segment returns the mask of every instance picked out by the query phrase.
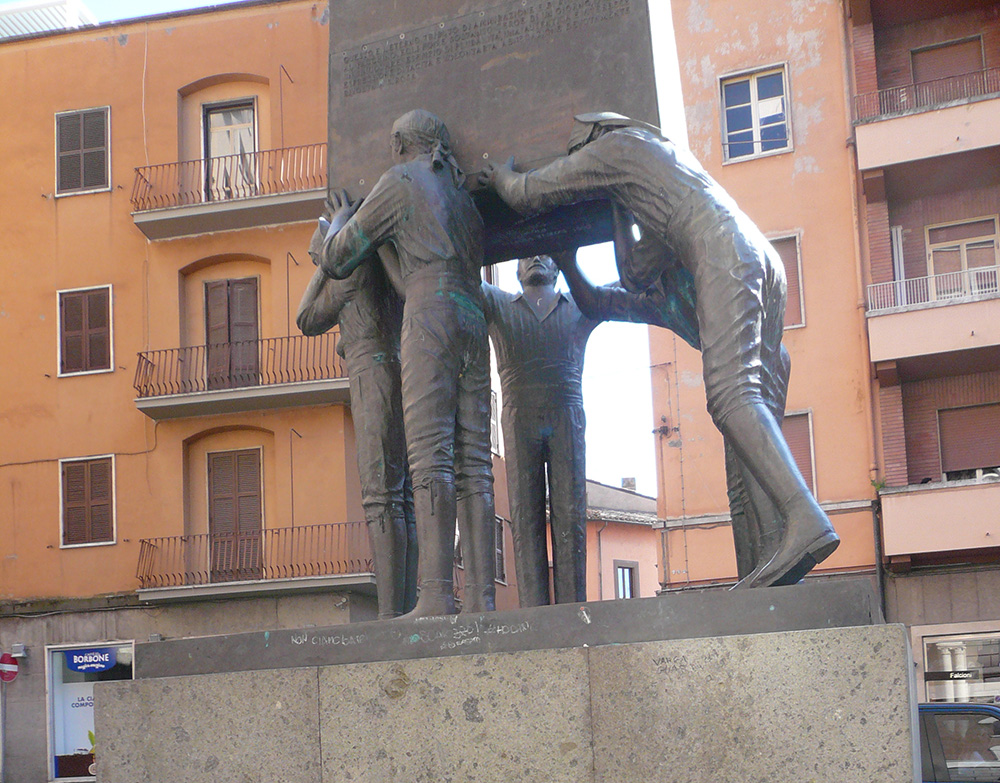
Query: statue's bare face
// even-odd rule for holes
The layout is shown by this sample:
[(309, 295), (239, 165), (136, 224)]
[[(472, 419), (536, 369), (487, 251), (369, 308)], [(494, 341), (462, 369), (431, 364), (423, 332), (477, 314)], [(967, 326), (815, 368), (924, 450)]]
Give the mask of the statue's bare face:
[(558, 269), (552, 258), (546, 255), (538, 255), (520, 259), (518, 265), (518, 279), (522, 286), (528, 285), (539, 286), (554, 285), (558, 275)]

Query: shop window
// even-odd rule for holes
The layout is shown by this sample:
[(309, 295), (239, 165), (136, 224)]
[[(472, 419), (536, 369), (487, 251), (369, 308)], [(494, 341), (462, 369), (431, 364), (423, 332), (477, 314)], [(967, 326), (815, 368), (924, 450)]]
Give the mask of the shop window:
[(109, 189), (109, 106), (81, 111), (62, 112), (56, 115), (57, 178), (56, 195), (64, 195)]
[(971, 634), (963, 636), (948, 636), (924, 637), (924, 661), (926, 692), (926, 702), (966, 702), (993, 703), (1000, 701), (1000, 634)]
[(94, 682), (128, 680), (133, 678), (133, 643), (109, 643), (69, 647), (50, 647), (46, 649), (48, 674), (48, 716), (50, 731), (50, 775), (53, 779), (89, 777), (94, 776)]
[(728, 161), (747, 159), (784, 151), (791, 148), (787, 92), (787, 76), (784, 68), (780, 67), (725, 79), (721, 82), (724, 144), (724, 159)]
[(496, 581), (504, 584), (507, 582), (506, 567), (505, 535), (504, 522), (502, 518), (496, 516), (495, 523), (495, 577)]
[(256, 140), (255, 103), (253, 98), (236, 102), (221, 104), (211, 104), (203, 106), (203, 127), (206, 164), (206, 200), (226, 200), (252, 197), (257, 194), (257, 145)]
[(928, 274), (931, 278), (931, 299), (939, 299), (969, 295), (994, 294), (998, 292), (998, 241), (997, 218), (993, 216), (977, 220), (926, 227), (926, 236), (928, 251)]
[(109, 371), (113, 368), (111, 329), (111, 286), (88, 289), (62, 291), (58, 293), (59, 303), (59, 375)]
[(614, 560), (615, 578), (615, 595), (616, 599), (630, 599), (638, 596), (638, 563), (631, 561), (622, 561)]
[(804, 325), (804, 312), (800, 277), (801, 269), (798, 236), (793, 236), (770, 239), (771, 243), (780, 256), (784, 266), (787, 285), (787, 294), (784, 324), (785, 328)]
[(60, 462), (61, 470), (62, 544), (65, 547), (85, 545), (114, 543), (114, 461), (112, 456), (93, 459), (64, 460)]
[(1000, 480), (1000, 403), (938, 410), (938, 419), (942, 472), (945, 481), (966, 480)]
[(787, 414), (782, 421), (782, 432), (791, 452), (807, 486), (815, 496), (816, 490), (811, 416), (809, 412)]

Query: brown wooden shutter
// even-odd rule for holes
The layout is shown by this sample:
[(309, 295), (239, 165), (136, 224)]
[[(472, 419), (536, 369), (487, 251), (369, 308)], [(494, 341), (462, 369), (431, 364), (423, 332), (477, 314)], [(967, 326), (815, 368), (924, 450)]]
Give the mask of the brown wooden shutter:
[(771, 243), (780, 256), (785, 269), (785, 273), (787, 284), (787, 297), (784, 324), (786, 328), (793, 325), (799, 325), (803, 323), (802, 312), (801, 289), (799, 277), (798, 252), (798, 242), (795, 236), (771, 240)]
[(236, 532), (236, 507), (235, 452), (223, 452), (210, 454), (208, 467), (209, 475), (209, 533), (224, 535)]
[(810, 426), (808, 414), (793, 414), (785, 417), (782, 424), (782, 431), (786, 441), (807, 486), (815, 494), (815, 482), (813, 472)]
[(87, 111), (67, 113), (57, 116), (57, 192), (95, 189), (108, 186), (107, 147), (107, 112), (104, 108)]
[(247, 450), (236, 453), (236, 493), (237, 515), (237, 530), (242, 533), (251, 532), (260, 532), (262, 523), (260, 451), (255, 450)]
[(82, 291), (60, 294), (61, 365), (60, 372), (65, 373), (80, 372), (86, 370), (86, 357), (85, 336), (86, 332), (85, 315), (86, 301)]
[(87, 466), (86, 462), (69, 462), (62, 465), (63, 494), (63, 544), (68, 545), (89, 543), (89, 533), (87, 521), (87, 491), (88, 487)]
[(229, 280), (229, 329), (231, 346), (230, 371), (236, 386), (252, 386), (258, 384), (258, 339), (259, 335), (257, 282), (256, 278)]
[(979, 38), (911, 52), (914, 83), (918, 84), (980, 71), (984, 69), (982, 42)]
[(63, 543), (67, 545), (106, 542), (114, 540), (113, 519), (112, 462), (109, 457), (104, 459), (67, 462), (62, 464), (63, 498)]
[(938, 411), (942, 468), (943, 472), (995, 467), (1000, 466), (1000, 404), (992, 404), (943, 410)]
[(229, 316), (228, 283), (227, 279), (205, 282), (206, 339), (207, 347), (207, 372), (209, 389), (226, 388), (230, 385), (229, 380), (230, 353), (229, 340)]
[(110, 322), (110, 308), (109, 289), (102, 288), (60, 294), (61, 365), (60, 372), (65, 373), (110, 369), (111, 363)]
[(209, 527), (211, 535), (212, 580), (217, 581), (260, 578), (262, 513), (261, 470), (259, 449), (243, 450), (209, 454)]

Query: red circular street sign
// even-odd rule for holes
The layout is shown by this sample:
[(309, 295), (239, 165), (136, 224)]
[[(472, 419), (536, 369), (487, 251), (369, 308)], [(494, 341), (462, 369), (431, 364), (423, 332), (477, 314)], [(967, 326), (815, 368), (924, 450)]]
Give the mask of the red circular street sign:
[(0, 681), (5, 682), (10, 682), (14, 680), (18, 673), (18, 662), (10, 653), (3, 653), (0, 657)]

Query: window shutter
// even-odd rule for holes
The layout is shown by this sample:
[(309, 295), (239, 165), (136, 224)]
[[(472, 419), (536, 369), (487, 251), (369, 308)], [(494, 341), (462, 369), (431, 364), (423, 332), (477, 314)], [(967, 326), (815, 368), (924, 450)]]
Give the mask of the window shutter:
[(58, 152), (58, 166), (57, 179), (59, 192), (81, 189), (83, 182), (81, 162), (83, 142), (83, 126), (81, 113), (73, 113), (59, 116), (57, 122)]
[(109, 289), (105, 288), (86, 292), (86, 370), (110, 369), (110, 358)]
[(801, 290), (799, 275), (798, 252), (798, 242), (795, 236), (771, 240), (771, 243), (781, 258), (784, 267), (787, 284), (787, 296), (784, 323), (785, 327), (803, 324)]
[(808, 413), (786, 416), (783, 421), (782, 429), (785, 439), (807, 486), (815, 494), (816, 490), (813, 470), (810, 425)]
[(89, 543), (87, 519), (87, 462), (82, 462), (63, 463), (63, 544), (68, 545)]
[(112, 468), (111, 459), (104, 459), (86, 463), (89, 471), (90, 540), (93, 542), (112, 541), (114, 537), (112, 507)]
[(1000, 403), (952, 409), (938, 410), (942, 471), (947, 472), (1000, 466)]
[(261, 501), (261, 476), (260, 453), (255, 450), (236, 452), (237, 508), (237, 521), (238, 531), (242, 533), (260, 531), (262, 522)]
[(86, 112), (82, 114), (82, 185), (84, 189), (89, 189), (101, 187), (107, 184), (106, 118), (104, 110)]
[(231, 385), (229, 379), (230, 371), (228, 280), (223, 280), (205, 282), (206, 340), (207, 346), (207, 367), (208, 385), (209, 389), (226, 388)]
[(61, 323), (61, 373), (79, 372), (86, 369), (85, 352), (85, 299), (81, 292), (73, 292), (60, 295)]
[(229, 338), (231, 343), (230, 371), (236, 386), (247, 386), (258, 385), (258, 346), (257, 342), (259, 335), (257, 298), (257, 278), (245, 278), (229, 280)]
[(113, 518), (112, 464), (111, 457), (94, 460), (85, 460), (62, 463), (63, 498), (63, 545), (70, 545), (114, 541)]
[(232, 534), (236, 529), (236, 495), (235, 472), (235, 454), (231, 452), (209, 454), (209, 533), (221, 535)]
[(912, 52), (913, 81), (917, 84), (982, 71), (984, 66), (981, 38), (974, 39)]
[(57, 189), (59, 193), (101, 188), (108, 186), (108, 111), (103, 109), (64, 113), (57, 116)]

